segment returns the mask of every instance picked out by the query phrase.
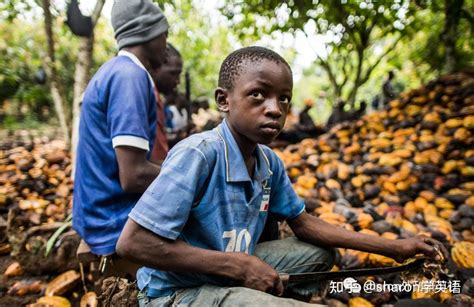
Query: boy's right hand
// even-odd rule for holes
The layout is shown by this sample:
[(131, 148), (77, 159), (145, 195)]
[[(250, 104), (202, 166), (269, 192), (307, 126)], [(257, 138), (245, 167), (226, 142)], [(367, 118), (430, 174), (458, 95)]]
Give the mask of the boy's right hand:
[(233, 253), (240, 268), (240, 272), (236, 276), (239, 281), (241, 286), (273, 294), (279, 296), (283, 295), (284, 287), (278, 273), (268, 264), (257, 257), (241, 253)]

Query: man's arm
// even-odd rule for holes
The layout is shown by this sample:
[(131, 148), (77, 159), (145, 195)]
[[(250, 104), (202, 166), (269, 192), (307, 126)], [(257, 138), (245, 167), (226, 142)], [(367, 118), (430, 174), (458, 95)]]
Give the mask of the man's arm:
[(288, 220), (289, 225), (299, 239), (311, 243), (322, 246), (348, 248), (382, 255), (390, 257), (399, 262), (403, 262), (406, 259), (420, 253), (424, 254), (437, 260), (441, 260), (435, 247), (436, 246), (440, 247), (446, 259), (447, 257), (447, 252), (441, 244), (435, 240), (419, 236), (407, 239), (391, 240), (380, 237), (363, 234), (357, 232), (349, 231), (341, 227), (335, 226), (305, 212), (292, 220)]
[(272, 292), (278, 295), (283, 294), (283, 286), (277, 272), (269, 265), (258, 258), (244, 253), (228, 253), (194, 247), (180, 240), (173, 241), (157, 235), (141, 226), (129, 218), (119, 239), (116, 248), (117, 254), (134, 262), (145, 266), (165, 271), (211, 274), (221, 276), (235, 281), (242, 286), (266, 292)]
[(160, 171), (160, 166), (149, 161), (146, 158), (147, 151), (139, 148), (128, 146), (117, 146), (115, 149), (119, 170), (120, 183), (124, 191), (132, 193), (143, 193), (158, 175)]

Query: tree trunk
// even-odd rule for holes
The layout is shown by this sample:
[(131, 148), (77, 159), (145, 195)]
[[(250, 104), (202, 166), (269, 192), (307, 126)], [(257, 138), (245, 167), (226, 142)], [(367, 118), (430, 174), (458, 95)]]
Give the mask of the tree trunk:
[(358, 90), (361, 85), (361, 79), (362, 67), (364, 58), (364, 54), (365, 46), (364, 49), (360, 50), (359, 49), (357, 53), (358, 57), (358, 62), (356, 74), (353, 87), (348, 97), (348, 102), (350, 103), (351, 109), (355, 109), (355, 102)]
[[(73, 169), (72, 170), (72, 178), (74, 178), (75, 172), (75, 165), (77, 148), (79, 136), (79, 124), (80, 120), (81, 104), (84, 92), (90, 79), (90, 71), (92, 67), (93, 57), (94, 31), (92, 31), (91, 37), (80, 37), (79, 51), (77, 56), (77, 60), (75, 68), (74, 85), (74, 89), (73, 110), (72, 115), (73, 119), (72, 132), (72, 144), (71, 153)], [(97, 0), (92, 16), (91, 15), (93, 26), (95, 27), (102, 10), (105, 0)]]
[(69, 147), (70, 143), (69, 129), (68, 129), (65, 111), (64, 108), (64, 97), (61, 93), (57, 78), (57, 73), (56, 69), (54, 45), (54, 40), (52, 26), (52, 18), (50, 10), (50, 0), (42, 0), (42, 5), (44, 13), (44, 23), (47, 40), (47, 52), (46, 59), (44, 67), (48, 77), (49, 81), (49, 85), (51, 94), (59, 121), (60, 127), (67, 147)]
[(457, 60), (456, 43), (458, 35), (458, 28), (461, 17), (464, 0), (445, 0), (445, 22), (444, 29), (442, 35), (442, 39), (445, 44), (445, 64), (443, 70), (446, 73), (452, 72), (456, 69), (457, 65)]
[(73, 118), (72, 133), (71, 155), (73, 168), (72, 171), (72, 178), (74, 178), (75, 172), (75, 164), (79, 135), (79, 128), (81, 105), (84, 91), (90, 78), (90, 71), (92, 64), (92, 59), (94, 36), (89, 37), (81, 37), (80, 39), (79, 50), (75, 69), (74, 84), (73, 112), (72, 115)]

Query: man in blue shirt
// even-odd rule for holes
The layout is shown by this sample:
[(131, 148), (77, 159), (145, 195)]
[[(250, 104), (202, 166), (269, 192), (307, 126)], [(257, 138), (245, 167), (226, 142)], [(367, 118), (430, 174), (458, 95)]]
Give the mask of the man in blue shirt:
[[(226, 114), (226, 120), (213, 130), (189, 137), (176, 145), (170, 152), (162, 167), (160, 175), (149, 187), (132, 211), (116, 247), (119, 254), (145, 266), (138, 273), (138, 285), (141, 290), (140, 301), (141, 306), (183, 305), (210, 306), (230, 305), (287, 306), (303, 305), (304, 303), (271, 295), (282, 295), (284, 289), (278, 273), (291, 273), (330, 269), (334, 260), (334, 251), (330, 247), (343, 247), (381, 254), (401, 260), (421, 252), (436, 257), (435, 240), (419, 237), (403, 240), (391, 240), (350, 231), (327, 223), (305, 212), (303, 202), (294, 192), (282, 162), (265, 144), (272, 142), (283, 127), (291, 100), (293, 81), (290, 67), (283, 58), (271, 50), (260, 47), (248, 47), (233, 52), (223, 62), (219, 76), (219, 86), (214, 94), (220, 110)], [(269, 212), (287, 222), (297, 237), (257, 244)], [(312, 285), (295, 285), (292, 290), (303, 295), (308, 294)]]
[[(93, 255), (108, 256), (115, 254), (115, 246), (130, 211), (141, 195), (158, 174), (161, 167), (148, 161), (156, 131), (156, 98), (153, 90), (154, 84), (149, 72), (160, 67), (166, 60), (166, 43), (168, 24), (160, 9), (149, 0), (117, 0), (112, 9), (112, 23), (119, 50), (118, 55), (104, 64), (97, 72), (89, 83), (84, 95), (80, 123), (76, 173), (74, 191), (73, 226), (85, 242), (82, 243), (78, 253), (89, 248)], [(108, 265), (107, 270), (112, 269), (111, 274), (124, 275), (128, 273), (135, 274), (132, 267), (129, 272), (121, 272), (121, 266)]]

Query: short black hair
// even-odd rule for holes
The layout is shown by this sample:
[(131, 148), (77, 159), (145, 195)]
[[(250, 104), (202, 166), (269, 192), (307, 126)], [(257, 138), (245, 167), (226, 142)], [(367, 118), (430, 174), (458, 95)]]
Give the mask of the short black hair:
[(180, 53), (171, 43), (167, 43), (167, 48), (170, 56), (176, 56), (180, 58), (182, 58), (182, 57)]
[(263, 60), (267, 60), (286, 65), (292, 74), (290, 65), (286, 61), (286, 60), (277, 53), (267, 48), (256, 46), (252, 46), (250, 47), (245, 47), (237, 50), (228, 55), (223, 62), (220, 68), (219, 75), (218, 86), (225, 89), (232, 90), (236, 79), (240, 74), (245, 64), (252, 63), (257, 63)]

